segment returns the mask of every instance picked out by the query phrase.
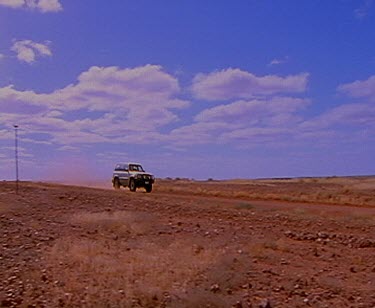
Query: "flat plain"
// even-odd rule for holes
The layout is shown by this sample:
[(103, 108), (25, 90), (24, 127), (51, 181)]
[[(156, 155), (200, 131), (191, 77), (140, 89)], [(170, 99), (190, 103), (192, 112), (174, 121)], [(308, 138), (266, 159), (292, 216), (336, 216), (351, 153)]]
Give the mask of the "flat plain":
[[(153, 193), (147, 194), (142, 189), (132, 194), (127, 188), (117, 191), (101, 188), (45, 183), (22, 182), (19, 196), (14, 193), (15, 184), (11, 182), (0, 182), (0, 307), (259, 307), (375, 307), (375, 177), (320, 178), (215, 181), (157, 180)], [(103, 187), (107, 185), (94, 183), (90, 186)]]

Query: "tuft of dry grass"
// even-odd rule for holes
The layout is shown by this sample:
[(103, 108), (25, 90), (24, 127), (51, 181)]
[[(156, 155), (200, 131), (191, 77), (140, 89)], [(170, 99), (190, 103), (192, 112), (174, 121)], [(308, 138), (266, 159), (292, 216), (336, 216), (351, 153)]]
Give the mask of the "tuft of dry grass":
[(74, 214), (71, 219), (72, 223), (83, 227), (90, 231), (103, 232), (111, 232), (120, 235), (132, 234), (139, 235), (146, 233), (151, 229), (156, 217), (148, 213), (121, 211), (109, 212), (105, 212), (82, 212)]
[(235, 208), (238, 209), (242, 209), (247, 210), (254, 209), (254, 205), (250, 204), (252, 203), (244, 202), (238, 202), (240, 203), (236, 204)]
[(11, 207), (7, 204), (0, 202), (0, 213), (2, 213), (7, 212), (10, 208)]
[(266, 260), (271, 258), (279, 253), (285, 254), (285, 256), (293, 252), (295, 248), (292, 243), (286, 239), (282, 238), (277, 239), (271, 239), (263, 240), (251, 243), (250, 243), (244, 247), (244, 251), (248, 254), (260, 260)]

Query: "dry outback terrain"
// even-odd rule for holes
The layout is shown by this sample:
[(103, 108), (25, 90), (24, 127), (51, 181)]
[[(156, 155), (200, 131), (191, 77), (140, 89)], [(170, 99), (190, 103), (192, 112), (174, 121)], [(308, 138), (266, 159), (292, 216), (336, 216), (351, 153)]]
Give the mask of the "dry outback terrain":
[(375, 307), (375, 178), (332, 178), (327, 179), (266, 180), (221, 182), (158, 181), (152, 194), (147, 194), (140, 190), (133, 194), (126, 189), (115, 191), (107, 189), (24, 182), (19, 195), (14, 194), (14, 183), (0, 181), (0, 307), (9, 307)]
[(348, 205), (359, 206), (364, 205), (375, 206), (375, 177), (367, 176), (360, 177), (342, 177), (308, 178), (272, 179), (247, 180), (207, 181), (171, 180), (163, 180), (158, 182), (158, 191), (167, 192), (177, 194), (194, 195), (253, 200), (274, 200), (292, 202), (319, 203)]

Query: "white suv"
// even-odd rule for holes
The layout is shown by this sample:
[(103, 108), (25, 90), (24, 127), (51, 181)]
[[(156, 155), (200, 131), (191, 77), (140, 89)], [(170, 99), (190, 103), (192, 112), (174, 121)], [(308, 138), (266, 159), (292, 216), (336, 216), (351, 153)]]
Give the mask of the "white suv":
[(155, 179), (153, 175), (145, 172), (141, 165), (137, 163), (126, 163), (128, 164), (118, 163), (115, 167), (112, 178), (112, 184), (115, 189), (120, 189), (122, 185), (124, 187), (129, 187), (130, 191), (135, 192), (138, 187), (144, 187), (149, 194), (152, 190), (152, 187), (154, 183)]

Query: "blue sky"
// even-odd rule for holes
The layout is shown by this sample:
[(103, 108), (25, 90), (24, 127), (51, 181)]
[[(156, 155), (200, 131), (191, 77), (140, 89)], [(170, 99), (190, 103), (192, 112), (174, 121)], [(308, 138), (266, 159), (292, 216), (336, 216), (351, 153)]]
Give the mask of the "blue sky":
[(178, 1), (14, 0), (0, 0), (0, 179), (14, 179), (13, 145), (14, 141), (13, 123), (19, 124), (21, 179), (72, 179), (90, 176), (96, 179), (109, 178), (116, 162), (139, 161), (158, 177), (221, 178), (238, 178), (375, 174), (375, 30), (375, 1), (368, 0), (306, 1)]

